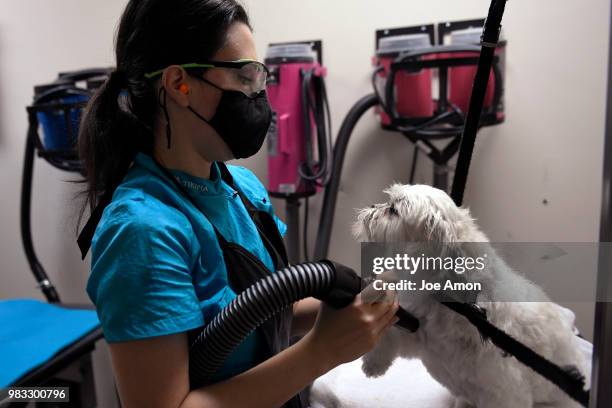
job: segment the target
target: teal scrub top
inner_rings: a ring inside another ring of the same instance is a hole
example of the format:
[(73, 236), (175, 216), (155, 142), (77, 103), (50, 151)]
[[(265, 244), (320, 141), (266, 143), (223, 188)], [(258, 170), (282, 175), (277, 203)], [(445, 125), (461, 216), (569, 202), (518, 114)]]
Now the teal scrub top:
[[(139, 153), (125, 178), (114, 194), (111, 202), (105, 209), (92, 241), (91, 273), (87, 285), (87, 293), (96, 307), (106, 340), (110, 343), (141, 339), (189, 331), (209, 323), (216, 314), (237, 296), (229, 286), (223, 255), (212, 226), (211, 221), (226, 240), (239, 244), (256, 256), (272, 271), (273, 262), (261, 240), (256, 228), (236, 191), (222, 180), (217, 165), (212, 165), (210, 179), (202, 179), (177, 170), (170, 170), (197, 202), (201, 212), (164, 175), (149, 156)], [(234, 183), (258, 209), (272, 214), (282, 235), (287, 228), (274, 214), (266, 189), (252, 172), (245, 168), (231, 165), (227, 166), (234, 179)], [(254, 366), (263, 341), (258, 333), (253, 333), (230, 356), (213, 380), (218, 381), (238, 374)]]

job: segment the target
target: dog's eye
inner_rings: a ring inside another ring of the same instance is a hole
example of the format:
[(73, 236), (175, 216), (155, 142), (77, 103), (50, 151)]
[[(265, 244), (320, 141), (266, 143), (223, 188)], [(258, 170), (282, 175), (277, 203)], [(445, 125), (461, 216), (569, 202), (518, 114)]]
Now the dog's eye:
[(399, 215), (397, 210), (394, 206), (390, 206), (392, 207), (389, 207), (389, 211), (390, 215), (396, 216)]

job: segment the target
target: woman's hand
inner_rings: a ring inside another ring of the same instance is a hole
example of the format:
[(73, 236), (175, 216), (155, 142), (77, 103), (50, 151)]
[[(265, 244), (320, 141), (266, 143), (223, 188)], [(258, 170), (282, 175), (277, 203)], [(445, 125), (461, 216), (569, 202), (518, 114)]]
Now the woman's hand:
[(350, 305), (341, 309), (334, 309), (322, 303), (313, 329), (303, 339), (308, 341), (325, 363), (329, 364), (328, 370), (338, 365), (355, 360), (373, 349), (388, 327), (396, 323), (398, 319), (395, 315), (399, 306), (395, 292), (384, 292), (384, 298), (372, 303), (363, 301), (363, 293), (358, 295)]
[(321, 301), (311, 297), (297, 302), (293, 305), (293, 318), (291, 326), (291, 336), (303, 336), (312, 329), (316, 320), (321, 303)]

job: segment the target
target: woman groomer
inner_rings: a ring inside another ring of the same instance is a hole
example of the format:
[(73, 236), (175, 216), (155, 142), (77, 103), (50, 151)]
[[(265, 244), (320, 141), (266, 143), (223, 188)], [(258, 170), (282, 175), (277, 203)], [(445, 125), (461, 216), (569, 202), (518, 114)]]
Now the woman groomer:
[[(294, 407), (300, 404), (293, 396), (319, 376), (339, 364), (353, 360), (371, 349), (387, 327), (395, 323), (396, 301), (365, 305), (358, 297), (349, 307), (335, 311), (308, 299), (295, 305), (292, 315), (255, 331), (230, 357), (210, 385), (190, 390), (188, 371), (188, 341), (245, 287), (286, 264), (281, 235), (285, 227), (274, 215), (264, 187), (253, 173), (243, 168), (223, 164), (226, 159), (250, 157), (261, 148), (272, 116), (265, 93), (266, 67), (256, 61), (255, 47), (247, 14), (234, 0), (131, 0), (123, 13), (116, 40), (117, 69), (91, 102), (81, 127), (80, 153), (86, 167), (89, 205), (94, 212), (78, 241), (85, 252), (91, 240), (92, 264), (87, 290), (97, 309), (109, 345), (123, 408), (158, 407)], [(299, 342), (287, 348), (288, 323), (292, 323), (292, 334), (307, 333)]]

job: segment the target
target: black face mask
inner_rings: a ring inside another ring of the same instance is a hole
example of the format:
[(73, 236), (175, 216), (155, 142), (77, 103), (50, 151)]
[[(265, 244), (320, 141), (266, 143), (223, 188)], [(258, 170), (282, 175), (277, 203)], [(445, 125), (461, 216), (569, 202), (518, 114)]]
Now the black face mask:
[(251, 99), (241, 92), (223, 89), (203, 78), (198, 78), (223, 92), (215, 113), (211, 119), (207, 120), (190, 106), (187, 108), (197, 117), (211, 126), (228, 146), (236, 159), (251, 157), (257, 153), (263, 144), (272, 119), (272, 111), (264, 89)]

